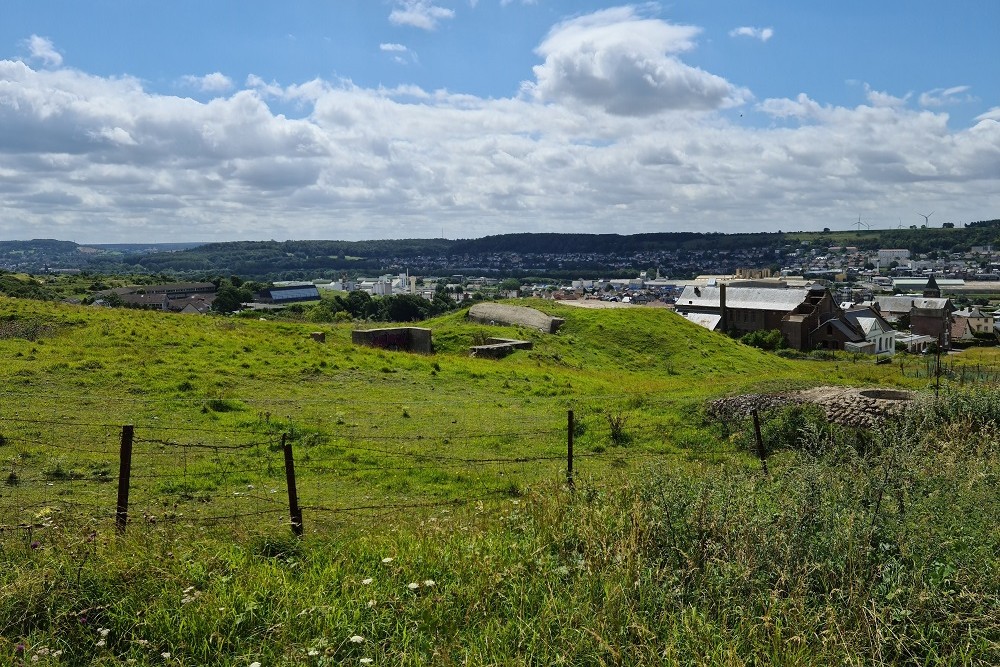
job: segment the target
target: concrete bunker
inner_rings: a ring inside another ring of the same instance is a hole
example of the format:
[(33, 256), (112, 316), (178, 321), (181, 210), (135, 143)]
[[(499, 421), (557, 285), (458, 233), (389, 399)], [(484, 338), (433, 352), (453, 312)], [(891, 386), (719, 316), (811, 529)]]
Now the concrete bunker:
[(534, 344), (530, 341), (490, 337), (486, 339), (485, 344), (474, 346), (470, 348), (470, 356), (481, 358), (499, 359), (507, 356), (518, 349), (532, 349)]
[(564, 319), (547, 315), (533, 308), (489, 303), (474, 304), (470, 309), (467, 317), (471, 320), (485, 324), (517, 326), (523, 326), (538, 330), (544, 333), (555, 333), (565, 323)]
[(352, 344), (388, 350), (411, 352), (425, 354), (433, 354), (432, 332), (430, 328), (410, 327), (395, 327), (365, 330), (352, 330)]

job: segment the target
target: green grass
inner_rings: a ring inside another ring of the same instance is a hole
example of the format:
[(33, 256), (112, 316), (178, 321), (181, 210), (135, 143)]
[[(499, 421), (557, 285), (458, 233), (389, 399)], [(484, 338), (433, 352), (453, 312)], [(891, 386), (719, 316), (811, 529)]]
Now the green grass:
[[(924, 408), (907, 425), (874, 434), (803, 433), (817, 442), (774, 453), (769, 477), (740, 445), (744, 424), (716, 424), (704, 417), (704, 401), (727, 393), (784, 390), (824, 384), (930, 387), (924, 357), (879, 366), (848, 355), (829, 361), (784, 359), (718, 336), (659, 309), (582, 310), (541, 301), (531, 304), (567, 320), (557, 335), (469, 323), (461, 311), (430, 321), (437, 354), (424, 356), (352, 347), (349, 325), (324, 325), (326, 343), (309, 339), (317, 324), (193, 317), (0, 300), (0, 321), (16, 321), (41, 335), (0, 337), (0, 437), (5, 466), (0, 495), (4, 571), (0, 579), (0, 665), (37, 656), (39, 664), (365, 664), (582, 664), (993, 664), (998, 660), (997, 482), (997, 402), (989, 392), (965, 394), (964, 387), (986, 380), (958, 370), (996, 365), (990, 350), (962, 354), (944, 380), (946, 403)], [(113, 533), (120, 428), (135, 424), (130, 524), (124, 537)], [(301, 542), (289, 536), (281, 437), (292, 443), (306, 534)], [(534, 348), (497, 361), (469, 358), (466, 349), (485, 332), (534, 341)], [(568, 410), (575, 416), (576, 493), (564, 484)]]

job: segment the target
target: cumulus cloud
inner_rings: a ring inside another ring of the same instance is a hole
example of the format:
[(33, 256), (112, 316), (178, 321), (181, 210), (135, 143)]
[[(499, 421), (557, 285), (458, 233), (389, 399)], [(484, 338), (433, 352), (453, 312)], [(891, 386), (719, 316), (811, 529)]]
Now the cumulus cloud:
[(672, 110), (710, 110), (741, 103), (750, 93), (734, 86), (721, 77), (683, 63), (676, 54), (691, 50), (700, 29), (692, 26), (676, 25), (657, 19), (642, 17), (634, 7), (620, 7), (601, 11), (562, 22), (553, 28), (536, 51), (545, 61), (533, 69), (537, 81), (525, 88), (539, 100), (578, 103), (599, 108), (613, 115), (644, 116)]
[(204, 92), (223, 92), (233, 89), (233, 80), (219, 72), (215, 72), (202, 76), (187, 75), (182, 78), (183, 83), (188, 86)]
[(763, 28), (744, 26), (731, 30), (729, 34), (732, 37), (748, 37), (759, 40), (766, 43), (774, 34), (773, 28), (769, 27)]
[[(45, 69), (20, 61), (0, 60), (0, 208), (0, 236), (73, 238), (84, 241), (430, 237), (446, 233), (468, 237), (518, 231), (639, 232), (685, 230), (745, 231), (749, 229), (845, 228), (845, 210), (877, 223), (880, 214), (894, 223), (899, 211), (934, 210), (946, 201), (953, 220), (983, 219), (1000, 209), (1000, 107), (981, 114), (971, 128), (952, 129), (947, 114), (919, 107), (914, 99), (868, 88), (864, 104), (840, 107), (805, 95), (767, 99), (755, 106), (773, 122), (763, 128), (730, 123), (688, 90), (703, 91), (710, 74), (694, 70), (691, 83), (667, 103), (655, 95), (647, 113), (605, 113), (628, 100), (648, 100), (609, 75), (604, 80), (611, 98), (586, 97), (586, 88), (557, 88), (555, 76), (575, 63), (581, 73), (561, 79), (563, 87), (598, 73), (611, 53), (635, 69), (643, 57), (660, 65), (693, 48), (698, 29), (645, 19), (623, 9), (616, 14), (585, 17), (558, 25), (543, 43), (545, 59), (534, 93), (492, 98), (416, 87), (368, 88), (344, 80), (266, 81), (252, 74), (239, 89), (206, 101), (152, 92), (137, 78), (96, 76), (72, 69)], [(603, 30), (623, 23), (634, 29), (635, 50), (627, 52), (617, 32)], [(588, 47), (596, 58), (588, 68), (578, 56)], [(661, 68), (645, 69), (659, 86)], [(739, 94), (723, 81), (730, 98)]]
[(52, 41), (47, 38), (32, 34), (25, 42), (30, 54), (31, 58), (40, 62), (47, 66), (58, 67), (62, 65), (63, 59), (62, 55), (56, 50)]
[(455, 14), (453, 10), (439, 6), (428, 0), (397, 0), (396, 5), (390, 13), (389, 20), (392, 24), (410, 26), (430, 31), (436, 29), (440, 21), (453, 18)]

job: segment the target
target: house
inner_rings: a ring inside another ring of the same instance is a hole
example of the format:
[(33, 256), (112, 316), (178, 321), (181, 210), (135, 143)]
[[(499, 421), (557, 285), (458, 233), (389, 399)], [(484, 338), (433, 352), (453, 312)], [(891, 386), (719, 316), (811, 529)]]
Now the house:
[(843, 349), (849, 351), (875, 355), (880, 357), (891, 356), (895, 355), (896, 338), (894, 330), (887, 320), (873, 307), (864, 307), (844, 311), (842, 320), (849, 324), (853, 330), (863, 335), (863, 340), (846, 342)]
[(99, 302), (106, 302), (114, 295), (125, 307), (180, 312), (190, 303), (194, 304), (198, 312), (207, 312), (215, 298), (216, 288), (212, 282), (201, 282), (197, 283), (176, 283), (145, 285), (136, 285), (105, 290), (94, 295)]
[(927, 281), (922, 295), (878, 296), (875, 300), (882, 315), (890, 322), (897, 322), (908, 316), (910, 333), (919, 335), (932, 336), (943, 349), (949, 347), (951, 331), (951, 314), (956, 310), (950, 299), (942, 298), (939, 286), (933, 275)]
[(992, 334), (994, 331), (994, 317), (990, 314), (984, 314), (978, 307), (974, 306), (973, 307), (956, 311), (952, 314), (953, 320), (967, 320), (967, 325), (970, 331), (977, 334)]
[(704, 286), (688, 285), (676, 300), (675, 309), (686, 318), (708, 328), (738, 335), (761, 330), (779, 330), (790, 347), (801, 350), (813, 349), (818, 343), (811, 338), (813, 332), (820, 331), (820, 324), (832, 317), (839, 317), (841, 312), (828, 289), (820, 285), (807, 287), (763, 286), (735, 283)]
[(951, 344), (964, 346), (974, 344), (977, 339), (970, 325), (969, 319), (960, 317), (954, 319), (951, 323), (949, 335)]

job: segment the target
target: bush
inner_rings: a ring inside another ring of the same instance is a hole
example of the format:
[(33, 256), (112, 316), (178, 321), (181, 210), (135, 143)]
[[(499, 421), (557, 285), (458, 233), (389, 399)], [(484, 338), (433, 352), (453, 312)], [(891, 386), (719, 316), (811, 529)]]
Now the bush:
[(748, 333), (741, 337), (740, 341), (745, 344), (767, 351), (774, 351), (787, 348), (787, 343), (779, 330), (773, 329), (771, 330), (761, 330)]
[[(814, 453), (827, 449), (832, 440), (831, 425), (827, 420), (824, 410), (816, 404), (803, 404), (786, 406), (760, 412), (761, 434), (766, 451), (785, 450), (807, 451)], [(748, 420), (746, 427), (737, 435), (737, 443), (747, 451), (756, 452), (756, 444), (752, 420)]]

